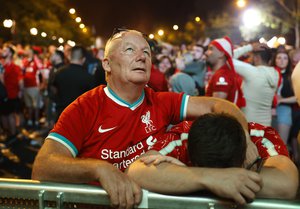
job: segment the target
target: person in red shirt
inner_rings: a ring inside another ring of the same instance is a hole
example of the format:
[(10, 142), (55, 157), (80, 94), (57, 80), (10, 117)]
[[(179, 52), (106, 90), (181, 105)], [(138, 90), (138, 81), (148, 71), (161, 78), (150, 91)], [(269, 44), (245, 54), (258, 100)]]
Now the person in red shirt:
[(7, 129), (9, 138), (14, 137), (17, 133), (17, 121), (19, 117), (18, 115), (21, 111), (21, 105), (20, 98), (23, 86), (23, 82), (22, 73), (20, 67), (13, 63), (13, 56), (15, 52), (13, 48), (9, 46), (5, 46), (2, 52), (2, 56), (4, 59), (3, 65), (4, 69), (3, 78), (5, 88), (6, 88), (8, 100), (1, 105), (1, 115), (2, 123), (5, 129)]
[(206, 61), (212, 71), (212, 76), (207, 85), (205, 95), (208, 96), (216, 97), (228, 100), (232, 102), (241, 108), (246, 105), (245, 99), (243, 93), (241, 89), (241, 81), (239, 77), (235, 71), (232, 59), (233, 51), (233, 47), (231, 41), (228, 37), (217, 39), (213, 40), (210, 44), (207, 51), (205, 53), (206, 57)]
[(25, 69), (24, 72), (24, 99), (25, 105), (28, 111), (27, 125), (30, 127), (34, 125), (37, 126), (39, 125), (39, 112), (40, 100), (41, 98), (39, 85), (40, 83), (38, 75), (40, 70), (42, 66), (42, 64), (37, 55), (35, 51), (31, 49), (28, 49), (27, 52), (28, 54), (28, 58), (24, 60), (23, 64)]
[[(166, 161), (182, 165), (201, 167), (219, 168), (242, 167), (256, 171), (261, 170), (260, 175), (262, 176), (264, 185), (262, 189), (257, 195), (260, 197), (289, 199), (295, 197), (298, 186), (298, 172), (296, 167), (290, 159), (287, 148), (277, 131), (271, 127), (267, 127), (254, 122), (248, 123), (249, 134), (246, 134), (240, 123), (233, 117), (227, 114), (221, 113), (222, 114), (211, 113), (201, 116), (193, 122), (191, 121), (185, 121), (173, 127), (167, 132), (157, 138), (157, 143), (154, 144), (151, 149), (160, 152), (158, 156), (142, 157), (142, 160), (147, 164), (153, 163), (157, 164)], [(258, 154), (253, 156), (247, 155), (247, 139), (250, 136), (251, 141), (257, 146)], [(263, 167), (258, 166), (255, 163), (260, 161), (264, 163)]]

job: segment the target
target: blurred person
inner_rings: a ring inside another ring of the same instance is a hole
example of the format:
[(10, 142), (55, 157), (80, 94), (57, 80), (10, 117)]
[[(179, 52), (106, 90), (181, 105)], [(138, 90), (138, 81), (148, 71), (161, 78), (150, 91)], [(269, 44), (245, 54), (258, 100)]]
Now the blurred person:
[(297, 101), (300, 106), (300, 63), (298, 63), (292, 73), (292, 83), (293, 87), (297, 100)]
[(193, 96), (197, 96), (199, 95), (198, 90), (194, 81), (191, 76), (188, 75), (184, 73), (179, 72), (171, 76), (169, 80), (170, 86), (172, 92), (176, 92), (180, 93), (183, 92), (188, 95)]
[[(228, 102), (215, 98), (190, 97), (185, 95), (168, 92), (154, 92), (151, 88), (145, 87), (150, 77), (151, 67), (151, 52), (148, 43), (140, 32), (133, 30), (116, 29), (106, 45), (103, 66), (106, 72), (108, 86), (100, 86), (86, 93), (79, 97), (65, 109), (55, 126), (46, 139), (35, 160), (33, 167), (32, 178), (42, 180), (79, 183), (94, 182), (100, 184), (108, 194), (110, 198), (112, 206), (120, 208), (130, 208), (139, 203), (141, 199), (141, 186), (147, 189), (164, 193), (186, 193), (206, 189), (212, 190), (222, 196), (233, 198), (241, 204), (246, 203), (242, 195), (251, 196), (253, 194), (244, 194), (239, 188), (250, 185), (254, 193), (261, 189), (261, 178), (254, 172), (242, 170), (209, 170), (202, 168), (186, 168), (170, 164), (166, 164), (153, 170), (141, 164), (137, 164), (126, 174), (122, 172), (140, 155), (146, 151), (149, 145), (153, 144), (153, 136), (158, 133), (164, 133), (170, 123), (176, 124), (185, 118), (194, 118), (200, 115), (211, 112), (227, 112), (238, 118), (246, 129), (247, 123), (243, 115), (235, 106)], [(214, 175), (218, 181), (209, 181), (204, 184), (205, 178)], [(136, 175), (132, 181), (132, 175)], [(225, 178), (228, 184), (224, 184)]]
[(40, 107), (41, 97), (40, 88), (41, 80), (40, 71), (42, 68), (42, 63), (37, 53), (39, 53), (38, 50), (34, 50), (33, 48), (29, 48), (26, 50), (27, 58), (23, 59), (24, 75), (24, 98), (25, 106), (27, 110), (28, 113), (27, 118), (27, 126), (30, 127), (38, 127), (39, 125)]
[[(266, 126), (271, 126), (272, 118), (272, 102), (278, 86), (280, 75), (274, 67), (270, 67), (269, 64), (272, 56), (272, 52), (265, 45), (257, 43), (253, 43), (238, 48), (234, 50), (234, 59), (233, 61), (236, 71), (243, 79), (242, 86), (246, 101), (246, 106), (242, 110), (245, 114), (248, 121), (255, 122), (259, 123)], [(251, 64), (237, 60), (241, 56), (246, 53), (250, 52), (251, 50), (253, 53), (252, 62), (254, 63)]]
[(15, 53), (14, 49), (10, 46), (5, 46), (2, 51), (3, 65), (4, 70), (3, 74), (3, 83), (5, 87), (7, 95), (7, 100), (3, 101), (1, 105), (1, 118), (3, 126), (8, 132), (8, 138), (14, 138), (17, 133), (17, 120), (18, 116), (21, 112), (21, 104), (20, 97), (22, 96), (23, 84), (23, 80), (22, 73), (20, 67), (15, 64), (13, 60), (14, 53)]
[(49, 77), (47, 85), (48, 95), (47, 110), (47, 118), (48, 126), (52, 129), (55, 122), (57, 117), (56, 114), (56, 105), (55, 100), (56, 88), (53, 83), (54, 81), (55, 74), (65, 65), (65, 60), (64, 53), (61, 51), (56, 49), (52, 54), (50, 58), (50, 60), (52, 67), (50, 70)]
[[(152, 55), (152, 61), (150, 78), (147, 85), (153, 89), (155, 91), (159, 92), (168, 91), (168, 83), (165, 74), (160, 71), (159, 66), (160, 61), (156, 56), (155, 52), (157, 51), (155, 49), (151, 51), (155, 53), (153, 54)], [(164, 70), (166, 69), (161, 69)]]
[(94, 77), (95, 86), (102, 85), (106, 85), (105, 74), (105, 72), (102, 66), (102, 61), (94, 56), (93, 55), (91, 52), (87, 52), (86, 57), (85, 64), (84, 62), (84, 67), (87, 68), (88, 72)]
[(298, 166), (300, 165), (300, 154), (299, 156), (300, 149), (299, 145), (300, 141), (298, 140), (297, 139), (297, 135), (299, 140), (300, 126), (300, 100), (299, 102), (300, 92), (299, 78), (300, 76), (299, 64), (300, 58), (300, 49), (295, 49), (297, 50), (294, 50), (289, 53), (290, 57), (293, 62), (292, 83), (297, 102), (297, 105), (294, 105), (292, 111), (293, 124), (291, 130), (290, 136), (292, 144), (292, 147), (294, 159)]
[(281, 80), (280, 85), (277, 91), (277, 96), (278, 100), (277, 101), (278, 103), (276, 108), (277, 122), (277, 127), (280, 135), (286, 144), (288, 143), (288, 140), (292, 123), (292, 104), (296, 102), (296, 98), (293, 91), (292, 87), (291, 78), (291, 63), (287, 52), (282, 51), (278, 51), (275, 55), (271, 65), (273, 66), (279, 71), (281, 76)]
[[(174, 126), (165, 134), (161, 136), (162, 140), (159, 140), (151, 149), (158, 152), (157, 156), (141, 157), (141, 160), (147, 164), (153, 163), (156, 165), (162, 162), (167, 161), (181, 165), (217, 168), (242, 167), (248, 169), (257, 170), (263, 179), (263, 185), (262, 190), (258, 192), (257, 197), (269, 198), (292, 199), (296, 196), (298, 185), (298, 172), (296, 167), (290, 159), (287, 148), (280, 136), (272, 127), (263, 126), (257, 123), (248, 123), (249, 129), (249, 135), (244, 132), (240, 123), (233, 117), (227, 114), (216, 114), (210, 113), (199, 117), (194, 122), (190, 121), (186, 121)], [(246, 156), (247, 142), (248, 135), (255, 144), (258, 150), (258, 155), (249, 160)], [(260, 161), (260, 165), (254, 164), (256, 160)]]
[(182, 70), (183, 72), (188, 74), (194, 79), (196, 87), (197, 87), (198, 91), (201, 96), (205, 95), (205, 84), (204, 80), (205, 80), (206, 67), (206, 63), (203, 58), (204, 54), (204, 46), (197, 44), (193, 46), (193, 50), (191, 51), (193, 58), (191, 62), (186, 63), (183, 69)]
[(56, 103), (56, 112), (57, 116), (56, 121), (60, 115), (65, 108), (70, 104), (79, 96), (89, 90), (95, 87), (94, 79), (92, 75), (88, 73), (87, 69), (83, 67), (86, 59), (86, 50), (81, 46), (75, 46), (71, 48), (70, 60), (70, 64), (64, 66), (57, 71), (54, 75), (51, 88), (55, 103)]
[(228, 37), (223, 37), (225, 38), (216, 39), (212, 41), (208, 47), (208, 49), (205, 53), (207, 63), (210, 67), (212, 71), (212, 76), (209, 81), (206, 90), (205, 95), (225, 99), (234, 103), (240, 108), (246, 105), (245, 99), (243, 93), (241, 89), (240, 79), (236, 73), (235, 70), (232, 59), (233, 53), (233, 47), (231, 41)]

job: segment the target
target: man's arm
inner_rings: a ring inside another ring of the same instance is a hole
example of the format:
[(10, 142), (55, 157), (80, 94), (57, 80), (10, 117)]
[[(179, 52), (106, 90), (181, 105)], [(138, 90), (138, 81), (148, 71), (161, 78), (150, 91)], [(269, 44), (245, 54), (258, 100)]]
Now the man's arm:
[(105, 161), (95, 159), (81, 158), (74, 158), (68, 149), (61, 144), (50, 139), (47, 139), (38, 154), (33, 165), (32, 178), (38, 180), (51, 181), (75, 183), (86, 183), (94, 181), (98, 181), (110, 197), (112, 205), (121, 208), (131, 208), (134, 204), (137, 205), (141, 200), (141, 190), (139, 186), (125, 174), (120, 171), (111, 164)]
[[(201, 190), (208, 190), (221, 197), (232, 199), (240, 204), (246, 204), (246, 199), (255, 199), (255, 193), (259, 191), (261, 187), (261, 179), (257, 173), (240, 168), (219, 169), (209, 168), (202, 168), (179, 166), (171, 163), (163, 162), (156, 166), (152, 164), (147, 166), (139, 160), (134, 161), (126, 171), (130, 177), (134, 179), (140, 186), (151, 191), (166, 194), (184, 194)], [(145, 154), (148, 155), (157, 154), (157, 151), (150, 151)]]
[(261, 191), (257, 195), (264, 198), (271, 198), (290, 199), (295, 198), (297, 192), (298, 186), (298, 171), (296, 167), (292, 161), (287, 157), (283, 155), (277, 155), (267, 159), (261, 171), (261, 175), (263, 180), (263, 186)]
[(187, 110), (187, 120), (190, 120), (195, 119), (200, 116), (204, 114), (213, 112), (220, 113), (227, 113), (237, 118), (237, 119), (242, 125), (245, 130), (248, 130), (248, 124), (243, 112), (234, 104), (226, 100), (212, 97), (189, 97), (188, 105)]
[(293, 87), (295, 94), (296, 98), (297, 96), (297, 101), (300, 106), (300, 61), (296, 66), (292, 74), (292, 81)]

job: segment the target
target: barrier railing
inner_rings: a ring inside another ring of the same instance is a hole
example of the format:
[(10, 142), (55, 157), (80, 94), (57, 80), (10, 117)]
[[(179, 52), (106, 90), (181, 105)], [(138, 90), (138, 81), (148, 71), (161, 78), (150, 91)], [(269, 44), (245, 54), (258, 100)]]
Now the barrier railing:
[[(98, 187), (89, 185), (46, 182), (42, 182), (30, 180), (16, 179), (0, 178), (0, 209), (9, 208), (32, 209), (55, 209), (80, 208), (84, 209), (109, 208), (110, 203), (107, 195), (105, 191)], [(145, 189), (143, 192), (143, 199), (138, 208), (169, 209), (203, 209), (230, 209), (234, 208), (259, 209), (300, 209), (300, 200), (289, 201), (269, 199), (258, 199), (251, 203), (243, 207), (237, 207), (234, 203), (216, 198), (193, 196), (179, 196), (163, 195), (146, 191)]]

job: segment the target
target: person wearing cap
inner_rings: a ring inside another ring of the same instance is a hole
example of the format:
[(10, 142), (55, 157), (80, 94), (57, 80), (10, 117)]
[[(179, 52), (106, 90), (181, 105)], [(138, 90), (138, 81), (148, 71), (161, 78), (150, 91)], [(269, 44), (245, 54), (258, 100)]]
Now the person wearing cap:
[[(279, 82), (280, 75), (278, 71), (273, 67), (269, 67), (269, 62), (272, 56), (271, 50), (266, 45), (258, 43), (253, 43), (238, 48), (234, 50), (234, 59), (233, 61), (236, 72), (243, 78), (243, 84), (242, 86), (246, 101), (246, 106), (242, 110), (245, 114), (248, 121), (255, 122), (259, 123), (266, 126), (271, 126), (272, 116), (272, 102), (278, 86)], [(246, 63), (236, 59), (246, 53), (251, 52), (249, 51), (253, 51), (253, 59), (252, 64)]]
[[(47, 137), (36, 158), (33, 167), (32, 178), (37, 180), (79, 183), (91, 183), (100, 184), (110, 197), (112, 206), (119, 208), (131, 208), (141, 202), (141, 187), (155, 192), (181, 194), (207, 189), (223, 197), (230, 198), (241, 204), (246, 203), (245, 198), (253, 198), (261, 188), (261, 178), (257, 173), (241, 169), (213, 170), (202, 168), (192, 168), (182, 167), (170, 164), (163, 164), (155, 169), (137, 163), (128, 173), (123, 173), (139, 156), (147, 151), (149, 146), (153, 145), (156, 140), (155, 135), (164, 133), (169, 125), (178, 123), (185, 119), (192, 119), (206, 113), (215, 112), (226, 112), (237, 118), (247, 131), (247, 122), (242, 112), (233, 104), (224, 100), (210, 97), (190, 97), (182, 93), (166, 92), (155, 92), (150, 88), (146, 86), (149, 80), (151, 68), (151, 50), (143, 34), (134, 30), (116, 29), (112, 36), (108, 41), (105, 48), (105, 56), (102, 63), (105, 70), (108, 85), (97, 87), (80, 96), (67, 107), (62, 113), (56, 124)], [(212, 181), (211, 177), (218, 179)]]
[(206, 90), (206, 96), (216, 97), (228, 100), (234, 103), (240, 108), (246, 105), (242, 90), (241, 89), (241, 83), (239, 78), (235, 71), (233, 64), (232, 58), (233, 54), (233, 46), (230, 39), (227, 37), (223, 37), (225, 38), (215, 39), (209, 44), (208, 49), (205, 53), (206, 57), (206, 62), (211, 68), (213, 74), (207, 85)]

